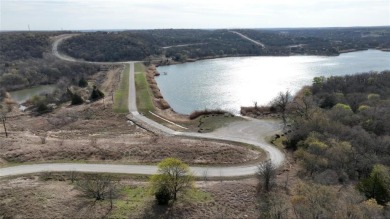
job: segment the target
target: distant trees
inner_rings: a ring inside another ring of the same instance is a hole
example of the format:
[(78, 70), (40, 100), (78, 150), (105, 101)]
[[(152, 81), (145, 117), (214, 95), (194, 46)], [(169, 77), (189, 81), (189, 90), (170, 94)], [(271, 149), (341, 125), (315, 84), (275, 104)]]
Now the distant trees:
[(0, 34), (0, 87), (10, 91), (43, 84), (55, 84), (62, 78), (72, 79), (77, 78), (81, 75), (87, 76), (97, 72), (99, 67), (96, 65), (85, 63), (73, 63), (65, 62), (49, 55), (43, 55), (46, 53), (50, 53), (51, 47), (50, 37), (59, 33), (53, 32), (11, 32)]
[(169, 200), (173, 199), (176, 202), (178, 193), (183, 192), (193, 187), (193, 182), (194, 178), (190, 172), (189, 168), (186, 164), (179, 160), (174, 158), (166, 158), (158, 164), (158, 173), (150, 178), (152, 189), (157, 199), (159, 204), (167, 204)]

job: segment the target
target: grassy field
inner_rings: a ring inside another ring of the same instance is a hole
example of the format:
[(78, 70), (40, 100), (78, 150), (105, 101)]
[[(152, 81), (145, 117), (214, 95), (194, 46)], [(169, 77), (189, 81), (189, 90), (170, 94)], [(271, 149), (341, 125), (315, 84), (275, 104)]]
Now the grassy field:
[(150, 111), (154, 111), (155, 109), (151, 97), (152, 99), (152, 94), (147, 82), (143, 64), (139, 63), (135, 63), (135, 76), (136, 94), (136, 98), (137, 108), (139, 112), (145, 114), (143, 115), (148, 115)]
[(217, 129), (225, 126), (232, 122), (240, 121), (244, 120), (240, 117), (234, 116), (234, 117), (222, 115), (212, 114), (214, 115), (201, 116), (194, 121), (198, 122), (196, 123), (201, 125), (197, 127), (202, 131), (200, 132), (211, 132)]
[(121, 80), (118, 89), (115, 91), (114, 96), (114, 104), (113, 108), (114, 112), (119, 113), (128, 113), (128, 106), (129, 78), (129, 64), (127, 64), (126, 63), (125, 68), (121, 75)]

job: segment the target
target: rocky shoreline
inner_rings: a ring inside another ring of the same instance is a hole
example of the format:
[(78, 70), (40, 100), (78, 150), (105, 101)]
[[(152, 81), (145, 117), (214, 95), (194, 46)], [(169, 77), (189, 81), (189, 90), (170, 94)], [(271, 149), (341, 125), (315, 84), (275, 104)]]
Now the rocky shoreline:
[(171, 108), (169, 104), (163, 97), (155, 79), (155, 77), (160, 75), (160, 74), (157, 70), (156, 66), (153, 64), (148, 67), (147, 66), (146, 74), (146, 78), (149, 86), (153, 94), (153, 102), (156, 107), (162, 110), (172, 109)]

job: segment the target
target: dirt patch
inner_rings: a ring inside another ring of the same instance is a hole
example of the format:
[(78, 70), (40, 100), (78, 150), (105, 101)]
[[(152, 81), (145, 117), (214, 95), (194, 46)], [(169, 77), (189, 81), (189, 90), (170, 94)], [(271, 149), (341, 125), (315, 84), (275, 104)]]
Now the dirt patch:
[(111, 96), (114, 92), (119, 83), (120, 79), (121, 72), (123, 71), (123, 66), (118, 68), (119, 67), (114, 68), (112, 67), (107, 70), (109, 71), (101, 72), (93, 76), (92, 78), (95, 82), (95, 83), (100, 85), (100, 89), (105, 92), (107, 96)]
[(75, 187), (66, 182), (54, 181), (46, 182), (38, 180), (38, 177), (22, 177), (20, 178), (12, 179), (8, 181), (4, 180), (0, 181), (0, 187), (2, 188), (0, 191), (0, 217), (5, 218), (40, 218), (44, 219), (57, 218), (100, 218), (106, 214), (108, 205), (105, 203), (95, 203), (93, 200), (82, 197), (79, 191), (73, 188)]

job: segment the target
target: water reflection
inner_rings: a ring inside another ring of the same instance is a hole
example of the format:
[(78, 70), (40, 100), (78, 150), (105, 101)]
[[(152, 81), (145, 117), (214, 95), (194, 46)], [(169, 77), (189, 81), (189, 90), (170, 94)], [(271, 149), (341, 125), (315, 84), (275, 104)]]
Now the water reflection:
[(53, 93), (56, 87), (53, 85), (42, 85), (40, 86), (36, 86), (34, 87), (21, 90), (10, 92), (10, 94), (13, 100), (14, 100), (19, 104), (23, 103), (32, 97), (36, 95), (39, 95), (45, 93)]
[(168, 74), (160, 76), (156, 79), (163, 95), (175, 111), (188, 114), (196, 109), (213, 108), (219, 108), (238, 113), (241, 106), (253, 105), (256, 100), (260, 104), (266, 104), (281, 91), (289, 90), (294, 93), (304, 85), (310, 85), (314, 76), (326, 76), (351, 74), (359, 72), (376, 71), (380, 71), (390, 69), (390, 53), (374, 50), (363, 51), (343, 54), (335, 57), (303, 56), (281, 57), (241, 57), (206, 60), (196, 62), (170, 66), (164, 66), (157, 68), (161, 72), (168, 72)]

